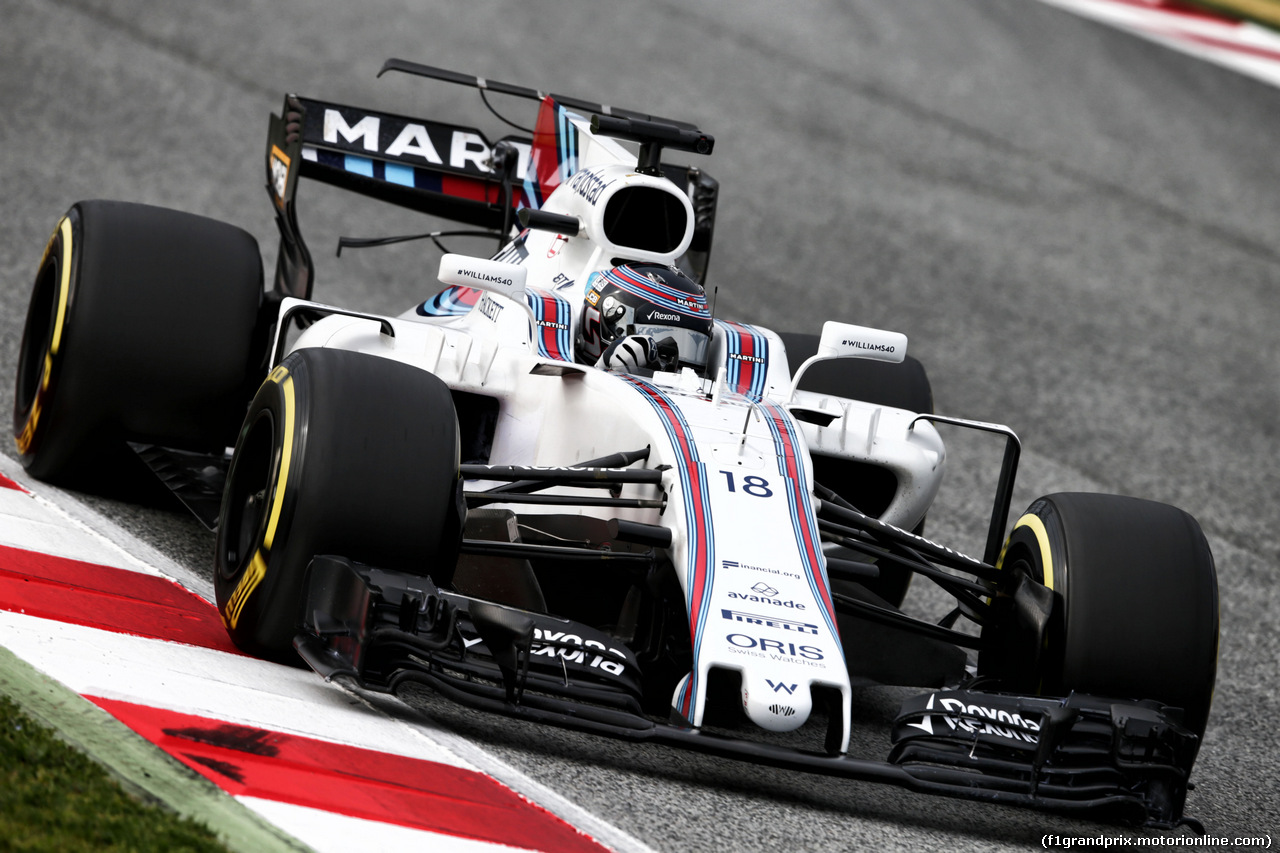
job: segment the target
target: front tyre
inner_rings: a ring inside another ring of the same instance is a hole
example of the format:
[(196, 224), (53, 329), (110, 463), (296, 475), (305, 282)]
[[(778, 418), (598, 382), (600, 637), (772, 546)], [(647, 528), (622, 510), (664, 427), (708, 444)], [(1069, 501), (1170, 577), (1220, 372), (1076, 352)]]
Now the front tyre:
[(1212, 555), (1199, 524), (1186, 512), (1165, 504), (1115, 495), (1064, 493), (1041, 498), (1016, 522), (1001, 557), (1000, 567), (1010, 573), (1005, 589), (1013, 589), (1020, 573), (1052, 592), (1047, 623), (1039, 629), (1028, 629), (1028, 620), (1011, 618), (983, 629), (983, 641), (989, 645), (979, 660), (979, 673), (993, 676), (1008, 689), (1058, 696), (1076, 692), (1133, 700), (1152, 699), (1184, 710), (1185, 725), (1200, 736), (1205, 731), (1215, 682), (1219, 631), (1217, 580)]
[(341, 350), (305, 349), (290, 354), (271, 372), (250, 405), (228, 474), (217, 535), (215, 582), (216, 602), (232, 640), (245, 651), (277, 659), (293, 658), (292, 641), (298, 629), (304, 573), (313, 556), (330, 553), (381, 568), (430, 576), (441, 587), (450, 583), (460, 543), (464, 511), (460, 503), (457, 422), (449, 390), (439, 378), (409, 365), (374, 356)]

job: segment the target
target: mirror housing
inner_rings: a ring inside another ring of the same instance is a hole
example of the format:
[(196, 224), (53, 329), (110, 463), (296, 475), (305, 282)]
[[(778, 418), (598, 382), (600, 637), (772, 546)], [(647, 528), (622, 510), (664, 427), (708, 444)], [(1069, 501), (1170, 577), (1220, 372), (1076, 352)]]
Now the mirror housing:
[(526, 268), (520, 265), (464, 255), (450, 253), (441, 256), (438, 274), (438, 279), (442, 284), (475, 288), (506, 297), (520, 304), (525, 304)]
[(860, 358), (895, 363), (900, 363), (905, 359), (908, 341), (907, 336), (901, 333), (827, 320), (823, 325), (817, 353), (802, 364), (793, 375), (791, 389), (788, 399), (793, 399), (801, 378), (811, 365), (819, 361), (840, 358)]

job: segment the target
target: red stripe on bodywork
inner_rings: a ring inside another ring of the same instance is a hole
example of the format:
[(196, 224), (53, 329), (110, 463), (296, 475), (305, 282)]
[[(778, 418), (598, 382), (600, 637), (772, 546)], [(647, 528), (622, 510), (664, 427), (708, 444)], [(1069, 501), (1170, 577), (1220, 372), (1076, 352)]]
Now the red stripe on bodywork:
[[(559, 329), (554, 325), (544, 325), (541, 330), (543, 345), (545, 350), (551, 358), (558, 360), (568, 360), (565, 354), (560, 351), (559, 340)], [(542, 303), (542, 312), (544, 321), (554, 324), (560, 323), (561, 319), (559, 307), (559, 300), (553, 295), (538, 295)]]
[(476, 179), (444, 175), (441, 181), (442, 192), (450, 196), (489, 203), (495, 203), (499, 200), (500, 192), (498, 187)]
[(783, 446), (781, 456), (788, 488), (793, 492), (798, 516), (798, 529), (802, 536), (801, 542), (811, 575), (816, 585), (823, 604), (834, 621), (834, 605), (822, 574), (824, 559), (821, 554), (820, 535), (813, 525), (808, 495), (799, 487), (802, 481), (801, 470), (803, 464), (788, 427), (787, 413), (775, 404), (763, 403), (761, 407), (772, 421)]
[[(738, 380), (734, 389), (738, 394), (749, 395), (755, 379), (755, 372), (758, 367), (756, 363), (747, 359), (738, 359)], [(756, 356), (755, 339), (753, 332), (741, 324), (732, 322), (727, 324), (738, 334), (739, 348), (737, 355), (752, 357)]]
[(161, 577), (0, 545), (0, 609), (109, 631), (178, 642), (237, 654), (214, 606), (175, 582)]
[(534, 132), (532, 136), (531, 169), (538, 182), (541, 195), (540, 203), (545, 201), (561, 182), (560, 170), (558, 129), (559, 125), (559, 108), (555, 100), (549, 96), (543, 98), (536, 121)]
[(371, 820), (520, 848), (548, 851), (603, 851), (602, 846), (561, 819), (529, 801), (486, 774), (449, 765), (98, 697), (88, 697), (137, 733), (233, 795), (250, 796)]
[[(681, 415), (664, 394), (640, 380), (626, 375), (622, 376), (651, 401), (660, 417), (666, 421), (675, 437), (675, 449), (682, 455), (681, 470), (686, 473), (694, 523), (693, 533), (694, 547), (692, 557), (693, 578), (688, 581), (690, 635), (693, 648), (698, 649), (703, 604), (708, 594), (708, 573), (714, 570), (709, 554), (711, 530), (706, 513), (707, 506), (706, 485), (692, 438), (687, 434)], [(697, 670), (696, 666), (687, 679), (678, 707), (688, 720), (692, 717), (692, 707), (697, 688)]]

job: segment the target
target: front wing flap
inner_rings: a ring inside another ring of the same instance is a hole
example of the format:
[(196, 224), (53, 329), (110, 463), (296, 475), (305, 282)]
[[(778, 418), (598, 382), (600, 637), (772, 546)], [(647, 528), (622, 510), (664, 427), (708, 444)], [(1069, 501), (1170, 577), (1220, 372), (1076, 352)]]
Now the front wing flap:
[(1144, 822), (1171, 827), (1181, 817), (1188, 777), (1198, 746), (1198, 737), (1181, 725), (1181, 712), (1153, 702), (1124, 702), (1081, 694), (1055, 699), (966, 690), (949, 690), (906, 700), (894, 724), (892, 761), (902, 767), (946, 768), (983, 774), (987, 784), (1024, 792), (1050, 803), (1086, 803), (1092, 800), (1123, 815), (1128, 812), (1145, 814)]

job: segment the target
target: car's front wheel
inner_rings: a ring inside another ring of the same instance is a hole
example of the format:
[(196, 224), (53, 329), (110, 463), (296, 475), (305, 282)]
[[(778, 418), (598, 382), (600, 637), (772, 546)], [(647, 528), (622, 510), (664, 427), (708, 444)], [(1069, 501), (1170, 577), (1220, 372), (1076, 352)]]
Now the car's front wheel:
[(1006, 689), (1062, 697), (1073, 691), (1128, 700), (1152, 699), (1184, 710), (1185, 726), (1200, 735), (1205, 730), (1214, 688), (1219, 630), (1217, 581), (1212, 555), (1200, 526), (1188, 513), (1172, 506), (1125, 496), (1062, 492), (1036, 500), (1014, 526), (999, 563), (1009, 575), (1003, 589), (1014, 591), (1021, 574), (1050, 592), (1044, 619), (1028, 618), (1037, 608), (1022, 606), (983, 630), (979, 674), (995, 677)]
[(306, 348), (290, 354), (269, 374), (250, 406), (236, 446), (223, 497), (216, 546), (215, 592), (220, 613), (233, 641), (248, 652), (279, 659), (291, 659), (306, 568), (316, 554), (332, 554), (381, 568), (429, 576), (440, 586), (449, 584), (455, 566), (465, 511), (460, 503), (457, 422), (449, 390), (441, 380), (425, 371), (387, 359), (350, 351)]

